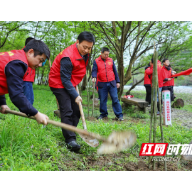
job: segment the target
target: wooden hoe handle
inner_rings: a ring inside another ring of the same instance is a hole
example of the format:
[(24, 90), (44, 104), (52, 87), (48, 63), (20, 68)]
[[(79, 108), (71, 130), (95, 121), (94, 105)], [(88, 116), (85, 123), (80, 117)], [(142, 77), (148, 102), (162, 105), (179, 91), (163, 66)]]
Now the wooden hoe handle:
[[(48, 124), (51, 124), (62, 128), (70, 131), (76, 132), (80, 134), (83, 134), (89, 136), (93, 138), (95, 138), (101, 141), (105, 141), (107, 139), (97, 134), (93, 133), (91, 133), (86, 130), (79, 129), (74, 126), (63, 123), (58, 122), (51, 120), (47, 119), (49, 120), (47, 120)], [(27, 118), (33, 119), (36, 120), (34, 116), (28, 117), (26, 114), (19, 112), (7, 109), (6, 110), (5, 112), (8, 113), (20, 116)]]
[[(84, 115), (82, 104), (83, 103), (79, 102), (79, 107), (82, 120), (83, 126), (84, 129), (87, 130), (87, 128)], [(79, 90), (77, 85), (76, 87), (76, 90), (79, 95)]]

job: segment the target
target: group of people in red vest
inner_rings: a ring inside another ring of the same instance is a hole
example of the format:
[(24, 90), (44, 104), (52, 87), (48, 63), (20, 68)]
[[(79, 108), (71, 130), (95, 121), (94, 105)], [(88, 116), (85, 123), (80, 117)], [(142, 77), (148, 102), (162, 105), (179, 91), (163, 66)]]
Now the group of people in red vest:
[[(35, 73), (35, 69), (43, 66), (50, 57), (50, 51), (46, 44), (40, 40), (37, 40), (33, 38), (28, 38), (25, 43), (25, 47), (20, 50), (14, 50), (0, 53), (0, 112), (6, 114), (6, 112), (9, 108), (6, 103), (6, 99), (5, 94), (9, 93), (9, 96), (12, 102), (21, 112), (25, 113), (28, 117), (33, 116), (35, 117), (38, 123), (47, 124), (48, 116), (39, 112), (38, 110), (33, 107), (34, 98), (32, 85), (34, 81)], [(82, 98), (76, 90), (76, 86), (80, 83), (85, 76), (90, 57), (90, 53), (95, 42), (95, 39), (92, 33), (84, 31), (78, 35), (76, 42), (59, 53), (53, 62), (49, 75), (49, 85), (58, 102), (61, 116), (61, 122), (71, 125), (77, 126), (80, 118), (79, 103), (82, 102)], [(95, 82), (97, 77), (99, 96), (102, 103), (100, 110), (101, 114), (99, 119), (105, 118), (108, 114), (106, 106), (108, 91), (111, 96), (113, 109), (116, 116), (119, 121), (123, 120), (122, 110), (117, 95), (117, 89), (121, 86), (114, 62), (109, 56), (109, 48), (102, 48), (101, 55), (94, 63), (94, 72), (92, 75), (92, 81)], [(79, 151), (80, 146), (76, 141), (76, 133), (62, 129), (63, 134), (67, 147), (72, 151)]]
[[(6, 113), (6, 109), (9, 109), (6, 103), (5, 94), (9, 93), (9, 96), (14, 105), (22, 112), (30, 116), (34, 116), (38, 123), (47, 124), (48, 116), (39, 112), (33, 106), (33, 98), (30, 98), (26, 95), (33, 96), (32, 84), (34, 81), (35, 69), (44, 65), (46, 61), (50, 56), (50, 51), (46, 44), (40, 40), (29, 38), (25, 46), (22, 50), (16, 50), (0, 53), (0, 113)], [(92, 33), (84, 31), (78, 35), (76, 42), (65, 49), (58, 54), (53, 62), (49, 75), (49, 85), (58, 102), (61, 116), (61, 122), (71, 125), (77, 126), (80, 118), (79, 103), (82, 102), (82, 98), (76, 90), (76, 86), (80, 83), (85, 76), (90, 57), (90, 53), (95, 42), (95, 39)], [(117, 90), (120, 86), (120, 82), (116, 68), (113, 59), (109, 57), (109, 50), (106, 46), (101, 49), (101, 54), (98, 58), (94, 60), (92, 74), (92, 81), (97, 83), (100, 102), (100, 115), (98, 119), (103, 119), (108, 115), (106, 102), (107, 104), (108, 93), (110, 94), (112, 101), (112, 105), (114, 113), (118, 121), (123, 121), (122, 109), (118, 99)], [(174, 81), (170, 76), (175, 73), (171, 67), (168, 59), (164, 59), (161, 66), (160, 60), (158, 63), (158, 83), (160, 92), (163, 90), (171, 90), (171, 100), (174, 100), (173, 89)], [(145, 78), (144, 83), (147, 91), (146, 100), (151, 104), (151, 90), (153, 70), (153, 58), (145, 70)], [(80, 145), (76, 143), (76, 133), (62, 129), (63, 134), (67, 147), (72, 151), (79, 151)], [(159, 102), (158, 97), (157, 100)]]
[[(41, 67), (45, 64), (46, 60), (50, 58), (50, 51), (46, 44), (42, 41), (31, 38), (26, 41), (24, 49), (18, 50), (14, 50), (0, 53), (0, 112), (6, 114), (6, 110), (10, 110), (6, 103), (6, 99), (5, 94), (9, 93), (10, 100), (18, 109), (29, 117), (34, 116), (38, 123), (47, 124), (48, 116), (40, 112), (35, 108), (33, 106), (33, 98), (30, 102), (30, 98), (26, 95), (32, 96), (32, 83), (34, 82), (35, 70), (36, 68)], [(77, 126), (80, 117), (79, 104), (82, 100), (75, 88), (82, 80), (85, 75), (89, 59), (89, 54), (95, 42), (94, 36), (88, 32), (81, 32), (78, 37), (76, 43), (68, 47), (58, 54), (53, 63), (49, 76), (49, 85), (59, 104), (61, 115), (61, 121), (70, 125)], [(76, 137), (75, 133), (63, 130), (63, 134), (68, 148), (74, 151), (78, 151), (81, 147), (76, 142)]]
[[(174, 99), (175, 98), (173, 89), (174, 85), (174, 78), (171, 76), (177, 73), (171, 68), (170, 63), (168, 59), (163, 59), (162, 64), (158, 59), (157, 64), (158, 81), (159, 93), (160, 93), (165, 90), (169, 90), (170, 92), (170, 96), (172, 102)], [(145, 100), (149, 103), (150, 106), (151, 102), (151, 89), (152, 85), (153, 67), (153, 59), (151, 59), (151, 60), (147, 67), (145, 67), (144, 80), (144, 85), (146, 89), (146, 96)], [(160, 114), (159, 105), (159, 98), (157, 94), (157, 109), (158, 109), (157, 113), (158, 115)]]

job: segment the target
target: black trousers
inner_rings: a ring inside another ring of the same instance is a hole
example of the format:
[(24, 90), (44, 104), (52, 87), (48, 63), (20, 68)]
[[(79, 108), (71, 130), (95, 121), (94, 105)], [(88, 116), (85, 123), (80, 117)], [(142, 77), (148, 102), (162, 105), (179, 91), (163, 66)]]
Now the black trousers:
[(162, 91), (167, 90), (171, 91), (170, 92), (170, 97), (171, 101), (174, 101), (174, 97), (173, 86), (164, 86), (166, 87), (162, 87)]
[(144, 85), (146, 89), (146, 97), (145, 101), (147, 101), (150, 105), (151, 103), (151, 86), (149, 85)]
[[(72, 98), (66, 90), (67, 89), (59, 88), (51, 88), (51, 90), (56, 97), (58, 101), (60, 110), (61, 120), (62, 123), (65, 123), (76, 127), (78, 124), (80, 118), (80, 114), (79, 107), (75, 102), (75, 99)], [(73, 132), (66, 130), (62, 129), (62, 132), (65, 139), (65, 142), (68, 143), (72, 141), (72, 140), (76, 140), (76, 134)]]

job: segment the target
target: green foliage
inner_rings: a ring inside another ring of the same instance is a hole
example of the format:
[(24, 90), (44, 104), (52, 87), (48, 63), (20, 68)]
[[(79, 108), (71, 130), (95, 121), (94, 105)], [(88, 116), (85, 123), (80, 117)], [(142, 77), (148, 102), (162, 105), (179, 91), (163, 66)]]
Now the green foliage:
[(131, 117), (136, 118), (144, 119), (149, 118), (149, 115), (142, 112), (136, 112), (138, 113), (133, 113), (131, 116)]

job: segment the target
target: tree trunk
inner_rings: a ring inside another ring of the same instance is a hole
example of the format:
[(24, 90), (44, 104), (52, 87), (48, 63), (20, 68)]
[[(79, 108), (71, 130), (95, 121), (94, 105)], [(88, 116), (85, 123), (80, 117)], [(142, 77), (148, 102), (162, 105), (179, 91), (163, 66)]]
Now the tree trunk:
[(84, 91), (86, 88), (86, 74), (83, 79), (82, 86), (81, 87), (81, 91)]
[(133, 56), (130, 60), (128, 69), (127, 70), (124, 77), (124, 86), (132, 77), (132, 67), (136, 59), (135, 59)]
[(118, 73), (120, 81), (120, 89), (118, 95), (119, 100), (122, 94), (123, 94), (124, 82), (124, 73), (123, 58), (123, 53), (122, 53), (120, 58), (117, 58), (118, 62)]
[(43, 84), (43, 80), (45, 68), (45, 66), (42, 70), (41, 76), (41, 80), (40, 84)]
[(89, 119), (89, 110), (90, 106), (89, 108), (90, 98), (90, 84), (88, 80), (88, 72), (86, 72), (86, 77), (87, 91), (87, 102), (88, 116)]

